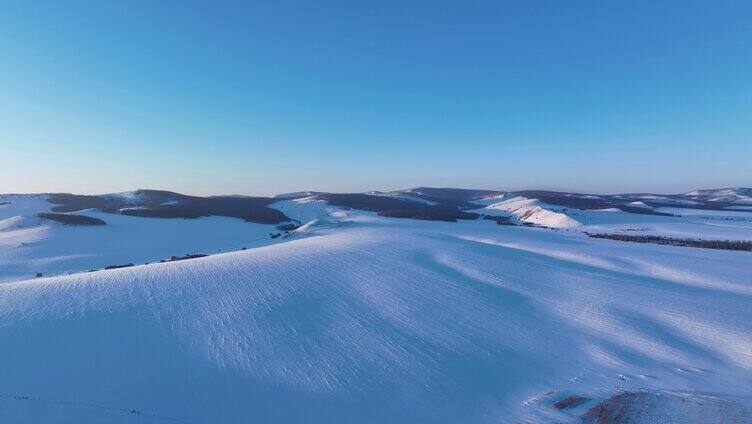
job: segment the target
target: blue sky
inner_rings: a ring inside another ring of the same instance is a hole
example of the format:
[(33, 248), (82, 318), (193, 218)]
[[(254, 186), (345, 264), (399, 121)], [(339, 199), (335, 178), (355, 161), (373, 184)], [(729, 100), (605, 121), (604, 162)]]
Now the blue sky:
[(433, 1), (207, 2), (58, 2), (11, 1), (0, 4), (0, 192), (55, 192), (98, 193), (144, 188), (169, 189), (192, 194), (269, 194), (297, 190), (357, 191), (426, 185), (503, 189), (543, 188), (605, 193), (631, 191), (681, 192), (696, 188), (752, 185), (752, 1)]

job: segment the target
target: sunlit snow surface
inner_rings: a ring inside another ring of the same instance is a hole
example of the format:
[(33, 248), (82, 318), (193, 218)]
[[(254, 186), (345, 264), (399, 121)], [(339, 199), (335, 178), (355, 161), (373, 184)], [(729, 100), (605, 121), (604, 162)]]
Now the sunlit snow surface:
[[(574, 422), (590, 407), (628, 387), (696, 394), (692, 401), (714, 394), (746, 404), (752, 384), (752, 253), (630, 243), (587, 238), (580, 232), (496, 225), (493, 221), (431, 222), (377, 217), (371, 213), (343, 210), (305, 201), (276, 206), (316, 222), (282, 243), (192, 260), (0, 284), (0, 423), (135, 423), (358, 422), (443, 423)], [(574, 393), (591, 400), (571, 411), (552, 408), (552, 401)], [(663, 403), (653, 409), (661, 414), (680, 403)], [(668, 218), (637, 215), (652, 225)], [(136, 218), (159, 223), (192, 221)], [(89, 231), (95, 228), (67, 227), (65, 231)], [(109, 226), (114, 216), (102, 214)]]

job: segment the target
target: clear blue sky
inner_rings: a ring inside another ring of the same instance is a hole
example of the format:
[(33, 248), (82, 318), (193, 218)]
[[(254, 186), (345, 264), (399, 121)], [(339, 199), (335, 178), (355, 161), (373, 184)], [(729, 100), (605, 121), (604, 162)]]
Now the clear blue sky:
[(0, 192), (58, 191), (97, 193), (156, 187), (197, 194), (271, 194), (295, 190), (361, 191), (426, 185), (505, 189), (540, 188), (604, 192), (643, 191), (675, 192), (721, 186), (752, 186), (752, 1), (735, 1), (367, 1), (163, 2), (55, 1), (8, 1), (0, 6)]

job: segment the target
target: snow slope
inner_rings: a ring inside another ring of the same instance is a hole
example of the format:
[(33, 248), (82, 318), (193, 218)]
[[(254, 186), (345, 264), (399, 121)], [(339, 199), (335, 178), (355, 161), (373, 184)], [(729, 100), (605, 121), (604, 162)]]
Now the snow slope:
[(652, 207), (648, 205), (641, 201), (635, 201), (627, 204), (628, 206), (646, 209), (652, 209)]
[(45, 195), (4, 195), (0, 200), (9, 204), (0, 205), (0, 283), (32, 277), (38, 273), (53, 275), (90, 270), (116, 264), (153, 262), (173, 256), (180, 256), (191, 253), (209, 254), (272, 243), (268, 233), (277, 233), (276, 226), (246, 222), (238, 219), (223, 217), (208, 217), (193, 219), (172, 219), (150, 218), (103, 213), (89, 210), (77, 214), (100, 218), (107, 223), (103, 226), (69, 226), (35, 217), (38, 212), (48, 212), (53, 205), (47, 202)]
[(637, 235), (651, 235), (678, 238), (744, 240), (752, 240), (752, 212), (743, 210), (708, 210), (692, 208), (670, 207), (653, 208), (641, 201), (629, 202), (626, 206), (669, 215), (643, 214), (625, 212), (617, 208), (595, 209), (589, 210), (549, 205), (537, 199), (531, 199), (517, 196), (470, 211), (484, 215), (513, 217), (518, 221), (543, 227), (594, 233), (626, 233)]
[(519, 196), (498, 202), (472, 211), (477, 213), (497, 216), (510, 214), (516, 217), (520, 221), (545, 227), (570, 229), (580, 226), (579, 222), (569, 216), (565, 213), (555, 211), (556, 207), (546, 205), (542, 202), (536, 199), (530, 199)]
[(507, 196), (503, 193), (501, 194), (496, 194), (483, 197), (479, 199), (475, 199), (472, 203), (479, 205), (486, 206), (498, 203)]
[(748, 188), (726, 188), (722, 189), (695, 190), (684, 194), (684, 196), (694, 199), (698, 199), (711, 202), (726, 202), (744, 205), (752, 205), (752, 189)]
[(544, 399), (576, 393), (595, 400), (608, 398), (620, 388), (639, 387), (654, 390), (695, 391), (747, 397), (752, 383), (752, 267), (749, 253), (626, 243), (588, 238), (579, 233), (497, 225), (491, 221), (428, 222), (335, 212), (331, 220), (346, 222), (288, 242), (193, 260), (0, 284), (0, 364), (0, 422), (110, 423), (383, 422), (477, 423), (573, 421), (577, 414), (553, 409)]
[[(339, 207), (330, 205), (325, 202), (314, 195), (294, 199), (278, 201), (270, 205), (270, 207), (279, 210), (291, 219), (296, 221), (300, 224), (305, 224), (315, 220), (328, 221), (332, 221), (339, 211), (343, 210)], [(365, 213), (360, 211), (355, 211), (352, 213)]]
[(625, 233), (635, 235), (653, 235), (674, 238), (745, 240), (752, 240), (752, 213), (739, 211), (693, 209), (670, 207), (655, 208), (656, 212), (671, 214), (675, 216), (665, 216), (634, 214), (618, 211), (589, 211), (569, 209), (566, 213), (570, 216), (583, 224), (578, 230), (591, 233)]
[[(152, 262), (193, 253), (210, 254), (281, 242), (282, 238), (272, 239), (269, 235), (279, 233), (275, 226), (245, 222), (234, 218), (208, 217), (193, 219), (164, 219), (130, 216), (87, 210), (75, 213), (103, 219), (108, 225), (99, 227), (69, 226), (35, 217), (39, 212), (49, 212), (52, 206), (45, 195), (0, 195), (0, 283), (28, 278), (40, 273), (46, 276), (100, 269), (109, 265)], [(656, 212), (675, 215), (665, 216), (627, 213), (615, 208), (587, 210), (548, 205), (540, 200), (520, 197), (506, 198), (501, 193), (479, 200), (491, 204), (473, 211), (485, 215), (512, 217), (514, 221), (552, 228), (593, 233), (624, 233), (686, 238), (752, 240), (752, 212), (741, 210), (708, 210), (668, 207), (655, 208)], [(282, 199), (269, 206), (282, 212), (302, 226), (293, 235), (300, 236), (326, 228), (347, 225), (350, 217), (375, 217), (374, 213), (329, 205), (319, 195)], [(135, 199), (140, 191), (114, 194), (109, 196)]]
[(375, 191), (371, 191), (364, 194), (377, 196), (388, 197), (404, 201), (420, 203), (428, 205), (437, 205), (438, 203), (433, 201), (422, 198), (413, 194), (413, 189), (406, 189), (408, 190), (403, 190), (388, 192)]

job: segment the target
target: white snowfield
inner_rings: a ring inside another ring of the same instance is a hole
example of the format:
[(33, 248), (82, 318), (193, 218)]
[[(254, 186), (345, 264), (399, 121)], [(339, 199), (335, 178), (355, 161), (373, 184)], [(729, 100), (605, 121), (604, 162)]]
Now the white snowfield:
[[(648, 393), (641, 418), (626, 422), (721, 422), (705, 406), (721, 409), (732, 422), (750, 422), (752, 375), (752, 253), (642, 244), (588, 238), (580, 232), (505, 226), (482, 220), (450, 223), (379, 217), (372, 213), (344, 210), (298, 198), (274, 204), (295, 220), (311, 219), (307, 230), (276, 244), (196, 259), (0, 284), (0, 422), (17, 423), (448, 423), (577, 422), (601, 401), (630, 387)], [(572, 408), (557, 409), (553, 404), (573, 394), (587, 399)], [(592, 213), (618, 217), (622, 212), (580, 212), (584, 224)], [(202, 222), (126, 217), (152, 222)], [(68, 227), (66, 231), (88, 231), (96, 228)], [(102, 213), (109, 226), (114, 216)], [(644, 219), (670, 218), (638, 215)]]
[[(69, 226), (35, 217), (39, 212), (49, 212), (54, 205), (47, 202), (45, 195), (0, 195), (0, 202), (10, 202), (0, 206), (0, 283), (29, 278), (41, 273), (46, 276), (100, 269), (106, 266), (129, 263), (140, 264), (188, 254), (212, 254), (269, 244), (273, 241), (268, 234), (277, 232), (274, 225), (257, 224), (226, 217), (207, 217), (195, 219), (169, 219), (136, 217), (88, 210), (76, 214), (99, 218), (107, 223), (103, 226)], [(129, 193), (120, 193), (122, 197)]]
[(752, 191), (748, 188), (727, 188), (723, 189), (697, 190), (685, 193), (685, 196), (689, 196), (696, 199), (704, 199), (710, 201), (723, 201), (730, 202), (742, 205), (752, 205)]
[(538, 200), (518, 196), (495, 203), (488, 204), (471, 212), (492, 216), (509, 216), (519, 222), (555, 229), (578, 231), (590, 233), (626, 233), (634, 235), (653, 235), (674, 238), (686, 238), (724, 240), (752, 240), (752, 212), (743, 210), (707, 210), (676, 207), (662, 207), (654, 209), (642, 202), (631, 202), (630, 206), (675, 216), (668, 216), (628, 213), (615, 208), (596, 210), (583, 210), (550, 205)]
[(518, 196), (513, 198), (490, 204), (480, 209), (473, 210), (473, 212), (495, 216), (500, 216), (511, 215), (517, 218), (519, 221), (551, 228), (574, 228), (582, 225), (571, 217), (564, 213), (555, 211), (556, 207), (547, 206), (542, 202), (536, 199), (530, 199)]

